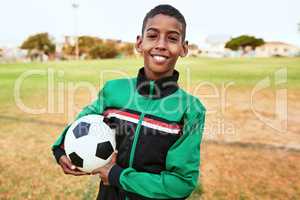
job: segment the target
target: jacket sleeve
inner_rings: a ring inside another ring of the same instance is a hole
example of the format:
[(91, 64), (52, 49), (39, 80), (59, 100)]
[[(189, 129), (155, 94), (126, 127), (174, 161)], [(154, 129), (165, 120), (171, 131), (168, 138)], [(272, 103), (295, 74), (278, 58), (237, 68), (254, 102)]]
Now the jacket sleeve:
[(200, 145), (202, 138), (205, 116), (205, 112), (204, 110), (186, 122), (183, 128), (183, 134), (168, 151), (166, 159), (166, 170), (161, 172), (160, 174), (155, 174), (143, 172), (139, 172), (132, 168), (123, 169), (117, 165), (112, 168), (109, 174), (109, 180), (110, 184), (121, 188), (126, 191), (135, 193), (150, 198), (166, 199), (173, 198), (184, 198), (190, 195), (196, 186), (199, 174), (200, 150)]
[[(83, 108), (83, 110), (77, 115), (76, 119), (78, 119), (84, 116), (91, 114), (102, 114), (105, 108), (104, 93), (105, 95), (105, 85), (102, 90), (99, 93), (96, 100), (94, 101), (89, 105)], [(52, 146), (52, 150), (55, 158), (58, 163), (59, 159), (61, 156), (66, 154), (64, 150), (64, 146), (63, 146), (65, 135), (71, 125), (72, 124), (70, 124), (66, 126), (61, 134)]]

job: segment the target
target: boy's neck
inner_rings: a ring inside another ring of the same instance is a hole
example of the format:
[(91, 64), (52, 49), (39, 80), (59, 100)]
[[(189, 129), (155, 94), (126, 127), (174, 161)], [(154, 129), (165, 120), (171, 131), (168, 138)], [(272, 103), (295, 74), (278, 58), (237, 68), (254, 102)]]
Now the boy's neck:
[(171, 70), (165, 73), (156, 73), (146, 68), (144, 68), (145, 73), (145, 77), (146, 76), (148, 80), (158, 80), (165, 77), (172, 76), (174, 71), (174, 69)]

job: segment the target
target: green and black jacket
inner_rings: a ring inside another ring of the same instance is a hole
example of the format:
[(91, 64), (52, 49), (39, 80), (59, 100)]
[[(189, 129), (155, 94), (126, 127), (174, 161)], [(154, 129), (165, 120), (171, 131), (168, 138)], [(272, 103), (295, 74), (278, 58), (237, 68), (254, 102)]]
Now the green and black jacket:
[[(100, 92), (96, 101), (82, 110), (79, 114), (77, 118), (90, 114), (100, 114), (105, 116), (104, 121), (112, 128), (116, 130), (116, 141), (118, 153), (116, 165), (110, 170), (109, 177), (110, 186), (104, 186), (101, 182), (98, 199), (105, 200), (122, 200), (128, 199), (132, 200), (151, 199), (185, 199), (191, 194), (197, 183), (199, 174), (200, 146), (203, 130), (205, 115), (205, 109), (198, 99), (179, 88), (177, 82), (179, 74), (176, 70), (172, 76), (153, 81), (146, 78), (143, 67), (139, 71), (137, 78), (127, 79), (120, 79), (108, 81)], [(54, 144), (52, 148), (55, 158), (58, 160), (60, 156), (64, 154), (63, 145), (64, 137), (68, 128), (67, 126), (61, 135)]]

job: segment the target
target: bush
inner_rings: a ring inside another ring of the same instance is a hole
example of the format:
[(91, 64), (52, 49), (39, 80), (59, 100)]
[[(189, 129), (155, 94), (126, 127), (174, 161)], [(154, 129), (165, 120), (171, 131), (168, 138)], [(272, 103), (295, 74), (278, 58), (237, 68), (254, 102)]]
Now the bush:
[(113, 45), (104, 43), (102, 44), (97, 45), (90, 50), (89, 55), (92, 59), (97, 59), (102, 58), (100, 59), (107, 58), (115, 58), (118, 54), (118, 52), (115, 46), (116, 45)]
[(134, 53), (134, 44), (130, 43), (127, 43), (123, 45), (119, 50), (119, 52), (123, 54), (125, 56), (132, 56)]
[(102, 44), (103, 42), (100, 38), (89, 36), (80, 36), (78, 39), (79, 55), (83, 55), (84, 54), (88, 55), (91, 49), (96, 46)]

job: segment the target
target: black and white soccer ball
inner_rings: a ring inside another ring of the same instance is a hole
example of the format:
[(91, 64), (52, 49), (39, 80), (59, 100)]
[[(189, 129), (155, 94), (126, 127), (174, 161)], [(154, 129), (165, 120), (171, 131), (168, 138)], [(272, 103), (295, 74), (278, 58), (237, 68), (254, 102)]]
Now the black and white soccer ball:
[(97, 168), (101, 167), (108, 163), (111, 159), (112, 155), (115, 150), (116, 146), (115, 137), (115, 132), (108, 125), (103, 122), (103, 115), (88, 115), (78, 119), (71, 125), (67, 132), (65, 137), (64, 144), (65, 151), (67, 155), (71, 162), (81, 170), (85, 172), (90, 172)]

